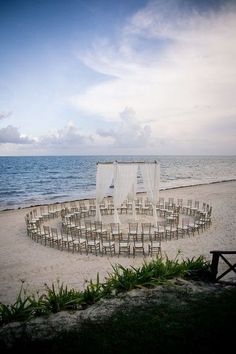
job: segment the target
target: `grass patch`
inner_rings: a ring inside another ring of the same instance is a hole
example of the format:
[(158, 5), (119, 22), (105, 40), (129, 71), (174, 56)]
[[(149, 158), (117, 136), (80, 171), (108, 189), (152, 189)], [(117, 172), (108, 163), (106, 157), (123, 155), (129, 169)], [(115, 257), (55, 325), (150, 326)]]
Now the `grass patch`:
[(50, 313), (54, 313), (65, 310), (71, 310), (78, 309), (81, 305), (83, 301), (82, 293), (77, 291), (73, 289), (67, 289), (69, 288), (62, 283), (61, 285), (58, 280), (56, 285), (52, 284), (51, 288), (45, 284), (46, 289), (46, 293), (42, 295), (39, 299), (39, 308), (44, 309), (44, 312)]
[(99, 281), (99, 273), (95, 282), (89, 281), (84, 291), (78, 292), (58, 282), (50, 287), (46, 284), (45, 287), (45, 293), (38, 297), (33, 295), (29, 296), (24, 291), (22, 295), (22, 286), (15, 303), (11, 305), (0, 304), (0, 321), (2, 325), (13, 321), (25, 321), (38, 316), (46, 314), (55, 313), (64, 310), (72, 310), (85, 308), (95, 303), (103, 298), (108, 298), (122, 292), (129, 291), (136, 288), (148, 287), (149, 288), (165, 282), (175, 277), (190, 278), (198, 278), (205, 279), (209, 276), (210, 264), (201, 256), (197, 258), (187, 259), (180, 262), (178, 259), (173, 260), (157, 258), (148, 263), (145, 261), (141, 267), (133, 267), (127, 268), (120, 265), (113, 266), (113, 272), (109, 273), (104, 284)]

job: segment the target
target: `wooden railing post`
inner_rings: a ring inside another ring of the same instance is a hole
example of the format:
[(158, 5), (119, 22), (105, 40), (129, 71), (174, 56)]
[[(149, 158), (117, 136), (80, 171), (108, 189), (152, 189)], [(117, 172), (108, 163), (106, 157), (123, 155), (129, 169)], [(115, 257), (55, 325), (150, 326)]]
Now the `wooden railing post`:
[(218, 269), (219, 257), (219, 253), (216, 251), (212, 251), (210, 252), (212, 255), (211, 269), (212, 277), (212, 281), (215, 282), (217, 277)]
[[(212, 255), (211, 269), (211, 273), (212, 281), (215, 282), (219, 281), (222, 278), (227, 274), (232, 271), (236, 274), (236, 263), (232, 264), (226, 257), (228, 255), (235, 255), (236, 253), (236, 251), (212, 251), (210, 252), (213, 256)], [(228, 267), (228, 269), (226, 270), (221, 274), (217, 277), (218, 269), (219, 258), (221, 258), (225, 263)]]

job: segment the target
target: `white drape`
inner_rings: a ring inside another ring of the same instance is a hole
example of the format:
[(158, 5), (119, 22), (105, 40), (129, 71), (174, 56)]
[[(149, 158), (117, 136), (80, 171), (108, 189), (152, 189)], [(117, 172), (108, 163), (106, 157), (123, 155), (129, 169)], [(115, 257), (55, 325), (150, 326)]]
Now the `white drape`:
[(97, 221), (101, 221), (101, 215), (99, 205), (102, 201), (104, 197), (105, 197), (112, 182), (113, 177), (114, 173), (114, 169), (113, 164), (98, 164), (97, 166), (96, 179), (96, 219)]
[[(135, 201), (137, 189), (137, 175), (136, 175), (131, 188), (131, 191), (128, 196), (129, 201), (132, 202), (132, 211), (134, 220), (136, 221), (137, 217), (136, 216), (136, 210)], [(137, 169), (138, 171), (138, 166)]]
[(144, 186), (147, 192), (148, 199), (151, 201), (153, 208), (153, 217), (154, 225), (156, 225), (157, 221), (156, 205), (159, 198), (159, 194), (160, 174), (160, 170), (159, 165), (155, 164), (148, 164), (143, 163), (145, 164), (140, 164), (140, 168), (143, 179)]
[(122, 164), (114, 163), (114, 222), (119, 222), (119, 218), (117, 208), (122, 204), (129, 194), (133, 195), (134, 191), (136, 191), (137, 169), (137, 164), (133, 163), (129, 164), (126, 163)]
[(115, 162), (113, 163), (98, 163), (97, 167), (96, 184), (96, 219), (101, 222), (101, 217), (99, 205), (105, 197), (114, 177), (114, 190), (113, 194), (114, 212), (114, 221), (119, 223), (118, 209), (127, 197), (128, 199), (133, 202), (133, 212), (134, 218), (136, 218), (134, 201), (136, 196), (137, 186), (137, 171), (139, 167), (143, 178), (144, 186), (147, 192), (147, 196), (153, 205), (153, 209), (154, 223), (157, 223), (156, 205), (159, 198), (160, 170), (158, 163), (137, 163), (139, 162), (123, 163)]

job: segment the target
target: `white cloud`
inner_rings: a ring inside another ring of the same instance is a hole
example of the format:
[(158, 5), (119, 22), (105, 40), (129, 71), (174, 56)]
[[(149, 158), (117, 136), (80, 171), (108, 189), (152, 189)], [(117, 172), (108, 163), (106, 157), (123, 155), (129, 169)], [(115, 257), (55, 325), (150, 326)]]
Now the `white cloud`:
[[(229, 133), (229, 152), (226, 145), (220, 150), (224, 153), (236, 152), (235, 137), (231, 137), (232, 127), (228, 123), (228, 117), (236, 117), (236, 68), (235, 64), (236, 50), (236, 8), (229, 6), (222, 7), (221, 11), (200, 13), (195, 11), (189, 14), (179, 11), (178, 7), (174, 7), (170, 14), (169, 7), (176, 2), (171, 1), (167, 3), (158, 1), (151, 3), (146, 7), (135, 14), (124, 27), (120, 41), (112, 44), (107, 40), (100, 41), (95, 46), (93, 51), (84, 56), (84, 62), (93, 69), (104, 74), (110, 75), (110, 79), (92, 87), (83, 94), (71, 97), (70, 102), (79, 109), (92, 114), (98, 114), (108, 121), (119, 122), (119, 113), (126, 107), (132, 107), (136, 113), (137, 121), (144, 125), (148, 123), (154, 137), (162, 141), (177, 141), (179, 146), (173, 146), (173, 153), (178, 153), (182, 146), (185, 151), (186, 138), (188, 142), (188, 153), (198, 153), (198, 145), (196, 139), (201, 145), (203, 140), (209, 143), (206, 147), (206, 153), (215, 153), (214, 141), (218, 141), (218, 146), (226, 140), (225, 136)], [(222, 132), (213, 128), (223, 120), (225, 126), (223, 139)], [(117, 137), (118, 132), (112, 135), (122, 147), (123, 139)], [(135, 47), (136, 39), (140, 45)], [(191, 140), (193, 149), (191, 152)]]
[(4, 111), (0, 112), (0, 120), (7, 118), (10, 116), (11, 116), (12, 112), (2, 112)]
[(16, 144), (29, 144), (34, 143), (34, 140), (29, 138), (29, 137), (22, 135), (21, 135), (16, 127), (9, 125), (7, 127), (0, 129), (0, 144), (9, 144), (7, 143)]
[(120, 121), (115, 129), (105, 130), (98, 129), (97, 132), (100, 136), (106, 137), (110, 137), (114, 140), (112, 146), (119, 148), (144, 148), (150, 145), (151, 131), (150, 127), (147, 125), (141, 126), (135, 117), (135, 113), (132, 108), (125, 108), (125, 110), (120, 113)]
[(93, 138), (92, 134), (85, 134), (79, 131), (74, 122), (69, 121), (65, 127), (61, 129), (55, 131), (44, 135), (37, 138), (37, 142), (34, 146), (35, 153), (40, 154), (68, 154), (81, 153), (81, 152), (85, 153), (85, 149), (91, 145), (93, 145)]
[[(86, 53), (81, 53), (81, 45), (79, 58), (91, 69), (106, 76), (93, 75), (91, 70), (84, 71), (84, 65), (71, 65), (71, 57), (67, 69), (57, 71), (47, 79), (39, 74), (41, 81), (29, 71), (28, 76), (23, 73), (18, 85), (14, 82), (16, 97), (11, 106), (5, 103), (4, 107), (12, 107), (17, 114), (9, 120), (10, 126), (0, 129), (0, 153), (26, 153), (30, 143), (30, 153), (42, 154), (87, 153), (147, 154), (236, 153), (236, 139), (235, 135), (236, 117), (236, 68), (235, 64), (236, 50), (236, 7), (229, 4), (216, 9), (207, 10), (200, 12), (192, 5), (200, 2), (180, 0), (154, 0), (128, 18), (115, 37), (97, 38)], [(0, 111), (0, 124), (12, 113)], [(79, 125), (79, 129), (72, 121), (60, 130), (70, 115)], [(54, 82), (54, 86), (46, 88), (45, 82)], [(24, 122), (24, 131), (27, 135), (20, 134)], [(38, 138), (31, 138), (31, 134), (38, 134)], [(72, 96), (72, 92), (84, 92), (77, 94)], [(22, 122), (18, 130), (18, 122)], [(68, 91), (71, 96), (66, 98)], [(192, 7), (189, 12), (189, 3)]]
[(83, 144), (88, 140), (91, 138), (81, 135), (76, 127), (73, 122), (70, 121), (67, 125), (67, 126), (62, 129), (58, 130), (54, 133), (50, 135), (46, 135), (39, 138), (39, 144), (44, 145), (50, 146), (55, 145), (71, 146)]
[[(66, 126), (55, 131), (48, 132), (47, 134), (32, 138), (20, 134), (17, 128), (10, 125), (4, 128), (0, 129), (0, 155), (46, 155), (50, 154), (54, 155), (63, 154), (94, 154), (99, 153), (103, 154), (107, 152), (107, 145), (111, 146), (115, 141), (110, 137), (105, 138), (95, 132), (93, 133), (85, 133), (80, 130), (73, 121), (69, 121)], [(30, 144), (30, 151), (26, 146)]]

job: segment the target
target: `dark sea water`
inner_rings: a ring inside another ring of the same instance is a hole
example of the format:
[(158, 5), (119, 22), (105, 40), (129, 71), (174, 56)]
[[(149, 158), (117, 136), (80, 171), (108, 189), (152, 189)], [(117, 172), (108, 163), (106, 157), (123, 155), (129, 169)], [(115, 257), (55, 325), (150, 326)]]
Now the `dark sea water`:
[(110, 161), (152, 161), (156, 160), (160, 165), (161, 177), (160, 189), (217, 182), (231, 180), (236, 180), (236, 156), (125, 156), (45, 156), (43, 157), (0, 157), (0, 210), (11, 208), (16, 208), (48, 203), (60, 202), (90, 197), (95, 197), (96, 185), (96, 166), (97, 162)]

